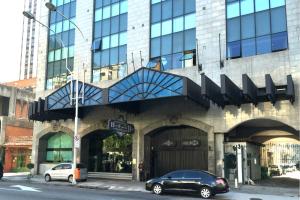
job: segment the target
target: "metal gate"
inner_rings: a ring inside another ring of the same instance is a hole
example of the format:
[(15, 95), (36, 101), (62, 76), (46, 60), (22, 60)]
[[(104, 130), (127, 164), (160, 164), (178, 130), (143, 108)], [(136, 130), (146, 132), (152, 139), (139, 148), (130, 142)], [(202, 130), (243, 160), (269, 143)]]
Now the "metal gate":
[(150, 162), (151, 176), (160, 176), (170, 171), (182, 169), (195, 169), (208, 170), (208, 156), (207, 133), (195, 128), (189, 127), (169, 127), (155, 132), (151, 137), (151, 143)]

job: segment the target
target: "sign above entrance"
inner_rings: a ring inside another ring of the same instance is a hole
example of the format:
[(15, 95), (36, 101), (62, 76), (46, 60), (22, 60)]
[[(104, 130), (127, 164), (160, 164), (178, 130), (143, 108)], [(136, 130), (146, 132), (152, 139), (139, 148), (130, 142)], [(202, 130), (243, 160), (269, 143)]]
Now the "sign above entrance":
[(116, 120), (108, 120), (108, 128), (111, 130), (115, 131), (118, 135), (119, 136), (121, 137), (128, 133), (133, 133), (134, 131), (134, 125), (132, 124), (130, 124), (124, 121)]

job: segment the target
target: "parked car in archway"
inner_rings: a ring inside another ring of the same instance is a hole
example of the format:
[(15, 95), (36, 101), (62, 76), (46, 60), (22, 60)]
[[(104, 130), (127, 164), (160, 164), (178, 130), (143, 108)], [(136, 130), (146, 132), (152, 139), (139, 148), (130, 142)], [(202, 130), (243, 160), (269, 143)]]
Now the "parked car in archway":
[(155, 194), (161, 194), (169, 190), (198, 191), (201, 197), (207, 199), (217, 194), (229, 192), (230, 189), (227, 180), (224, 178), (218, 177), (208, 172), (200, 170), (177, 170), (179, 171), (174, 171), (162, 176), (158, 178), (151, 179), (147, 181), (145, 186), (147, 190), (151, 191)]

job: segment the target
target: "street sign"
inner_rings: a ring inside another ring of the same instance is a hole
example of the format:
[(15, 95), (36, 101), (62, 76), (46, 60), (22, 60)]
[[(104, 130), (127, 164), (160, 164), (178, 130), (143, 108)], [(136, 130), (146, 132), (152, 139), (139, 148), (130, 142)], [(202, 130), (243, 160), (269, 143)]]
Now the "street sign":
[(75, 137), (74, 135), (74, 144), (75, 148), (80, 148), (80, 136), (76, 135)]
[(133, 133), (134, 131), (134, 125), (132, 124), (130, 124), (124, 121), (116, 120), (108, 120), (108, 128), (111, 130), (115, 131), (118, 135), (120, 137), (121, 137), (128, 133)]

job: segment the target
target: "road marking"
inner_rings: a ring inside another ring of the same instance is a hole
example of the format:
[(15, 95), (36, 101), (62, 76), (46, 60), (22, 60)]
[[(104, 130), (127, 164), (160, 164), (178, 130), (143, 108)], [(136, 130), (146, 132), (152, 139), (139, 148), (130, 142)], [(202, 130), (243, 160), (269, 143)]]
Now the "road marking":
[(19, 185), (11, 185), (13, 186), (9, 186), (12, 187), (18, 188), (23, 191), (38, 192), (42, 192), (36, 188), (30, 187)]
[(0, 188), (0, 190), (14, 191), (20, 191), (22, 190), (14, 189), (4, 188)]

